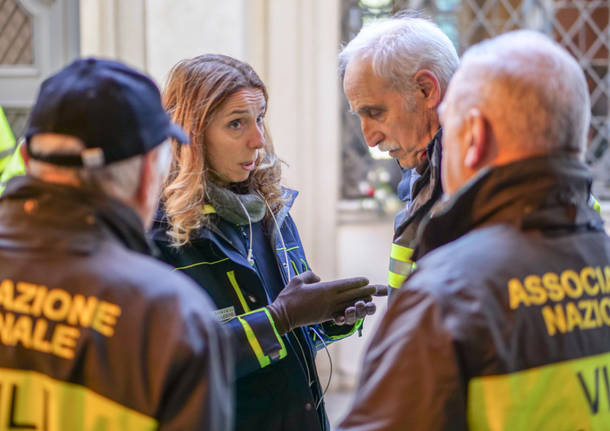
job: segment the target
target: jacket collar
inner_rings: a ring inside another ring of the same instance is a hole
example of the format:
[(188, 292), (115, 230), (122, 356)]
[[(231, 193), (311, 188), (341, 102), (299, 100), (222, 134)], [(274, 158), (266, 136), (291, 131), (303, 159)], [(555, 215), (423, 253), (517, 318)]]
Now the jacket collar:
[(419, 258), (434, 249), (458, 238), (473, 229), (495, 223), (509, 223), (523, 230), (533, 229), (550, 231), (571, 230), (581, 228), (599, 230), (603, 228), (603, 223), (600, 217), (588, 204), (591, 185), (591, 175), (586, 165), (574, 157), (566, 156), (542, 156), (528, 159), (500, 166), (483, 169), (453, 196), (440, 202), (432, 211), (432, 217), (420, 230), (415, 257)]
[(40, 248), (53, 249), (60, 248), (82, 253), (91, 253), (98, 247), (101, 239), (110, 239), (116, 241), (131, 250), (146, 254), (153, 254), (153, 249), (146, 239), (142, 222), (134, 210), (118, 201), (92, 189), (74, 187), (44, 182), (27, 176), (13, 178), (9, 183), (0, 201), (0, 247)]
[(428, 143), (426, 147), (426, 160), (419, 166), (413, 169), (411, 175), (417, 178), (409, 186), (410, 200), (402, 211), (398, 213), (395, 219), (394, 227), (395, 235), (403, 232), (405, 226), (409, 224), (414, 218), (419, 217), (421, 211), (428, 212), (430, 207), (438, 198), (442, 193), (442, 186), (440, 178), (440, 169), (442, 149), (441, 141), (443, 129), (439, 128), (433, 137)]

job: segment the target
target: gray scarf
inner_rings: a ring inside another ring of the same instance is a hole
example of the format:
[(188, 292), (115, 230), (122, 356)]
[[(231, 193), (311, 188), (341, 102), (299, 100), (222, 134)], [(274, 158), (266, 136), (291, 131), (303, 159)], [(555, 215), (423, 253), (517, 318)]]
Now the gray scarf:
[(256, 193), (240, 194), (234, 192), (213, 182), (212, 180), (208, 180), (206, 186), (206, 195), (210, 202), (214, 207), (218, 215), (224, 219), (236, 225), (248, 225), (248, 216), (253, 224), (262, 220), (265, 214), (266, 206), (264, 199)]

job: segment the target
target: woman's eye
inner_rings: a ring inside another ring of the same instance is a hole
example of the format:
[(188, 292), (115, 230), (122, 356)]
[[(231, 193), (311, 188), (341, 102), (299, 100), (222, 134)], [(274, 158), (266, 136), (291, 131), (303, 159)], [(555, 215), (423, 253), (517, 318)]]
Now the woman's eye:
[(256, 122), (257, 120), (257, 124), (259, 124), (263, 123), (264, 119), (264, 115), (262, 114), (258, 116)]
[(238, 129), (240, 128), (242, 123), (240, 119), (236, 119), (228, 123), (228, 127), (234, 129)]

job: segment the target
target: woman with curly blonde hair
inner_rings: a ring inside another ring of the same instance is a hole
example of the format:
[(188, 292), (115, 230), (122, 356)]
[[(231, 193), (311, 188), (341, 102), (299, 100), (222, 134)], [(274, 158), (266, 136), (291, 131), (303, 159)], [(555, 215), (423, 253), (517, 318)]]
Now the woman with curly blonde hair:
[(170, 73), (164, 94), (164, 103), (173, 121), (182, 126), (189, 136), (191, 145), (174, 146), (172, 167), (165, 184), (161, 211), (152, 234), (164, 260), (192, 278), (210, 295), (216, 305), (218, 318), (224, 321), (234, 340), (236, 363), (236, 430), (325, 430), (329, 428), (314, 360), (316, 350), (350, 334), (361, 325), (361, 318), (374, 312), (374, 305), (368, 301), (376, 289), (361, 277), (323, 283), (310, 271), (295, 224), (288, 212), (297, 192), (280, 187), (280, 162), (275, 154), (264, 124), (268, 98), (265, 86), (250, 65), (224, 55), (203, 55), (179, 62)]

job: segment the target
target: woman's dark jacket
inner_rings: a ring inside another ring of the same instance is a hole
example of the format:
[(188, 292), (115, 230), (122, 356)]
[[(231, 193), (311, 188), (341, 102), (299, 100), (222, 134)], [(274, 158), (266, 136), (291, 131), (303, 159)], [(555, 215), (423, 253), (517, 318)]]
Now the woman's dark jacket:
[(217, 308), (217, 314), (230, 330), (235, 343), (236, 357), (236, 422), (238, 430), (329, 430), (322, 395), (322, 391), (315, 367), (315, 352), (326, 344), (354, 333), (355, 327), (341, 327), (328, 323), (296, 329), (280, 337), (265, 306), (274, 300), (290, 278), (309, 269), (296, 226), (288, 212), (297, 194), (294, 190), (284, 190), (285, 206), (276, 217), (282, 236), (277, 234), (275, 221), (266, 219), (253, 225), (252, 245), (254, 253), (254, 264), (250, 264), (247, 259), (250, 236), (248, 225), (237, 226), (221, 218), (209, 204), (203, 211), (209, 215), (210, 223), (195, 234), (188, 245), (177, 248), (172, 246), (167, 235), (168, 225), (161, 215), (153, 228), (152, 236), (161, 253), (161, 259), (190, 276), (211, 296)]

